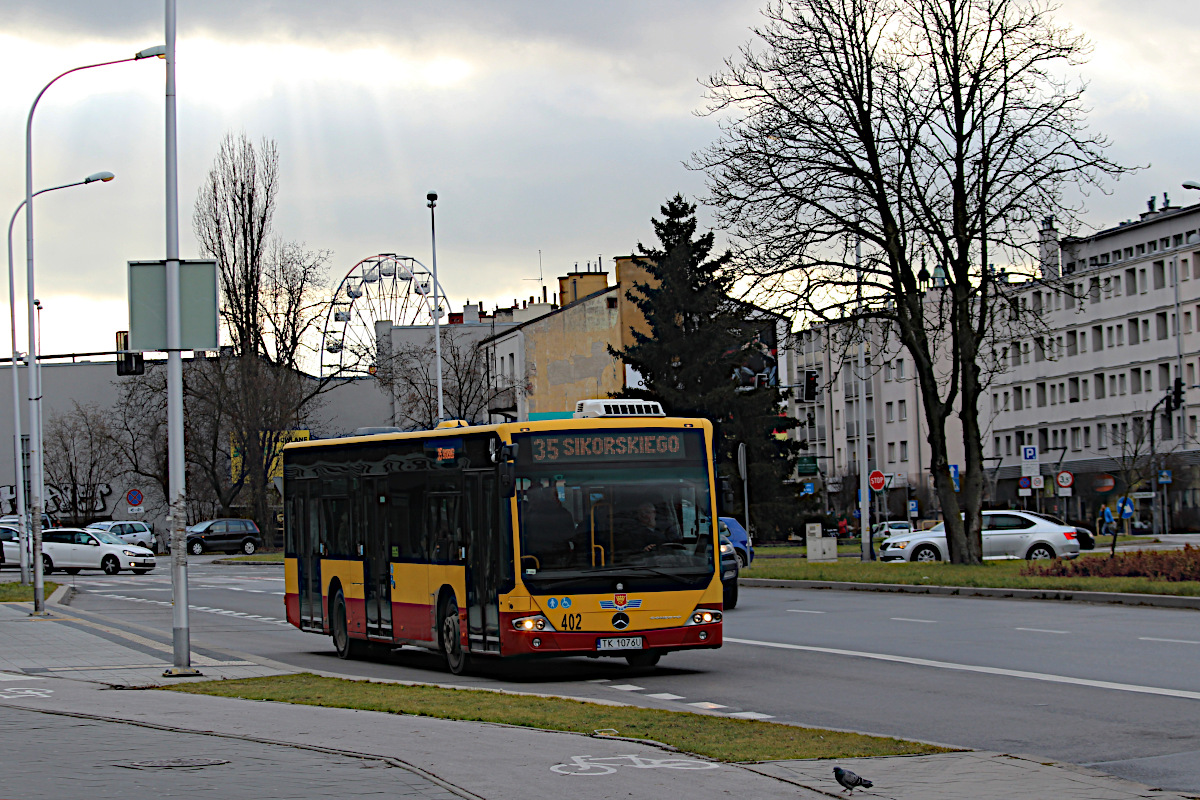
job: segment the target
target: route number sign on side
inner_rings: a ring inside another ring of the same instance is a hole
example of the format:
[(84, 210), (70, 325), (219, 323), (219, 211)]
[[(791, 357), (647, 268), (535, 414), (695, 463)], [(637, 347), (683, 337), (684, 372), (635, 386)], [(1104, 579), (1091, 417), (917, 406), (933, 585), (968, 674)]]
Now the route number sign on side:
[(881, 491), (885, 488), (886, 482), (886, 476), (879, 470), (873, 470), (869, 476), (869, 486), (874, 491)]

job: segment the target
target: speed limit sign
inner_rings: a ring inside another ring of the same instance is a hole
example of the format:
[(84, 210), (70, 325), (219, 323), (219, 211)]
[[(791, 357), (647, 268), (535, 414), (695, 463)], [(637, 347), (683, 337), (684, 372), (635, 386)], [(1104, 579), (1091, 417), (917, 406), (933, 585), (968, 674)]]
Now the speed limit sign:
[(1056, 483), (1059, 488), (1069, 488), (1073, 486), (1074, 478), (1073, 473), (1063, 470), (1065, 471), (1059, 471), (1056, 475)]

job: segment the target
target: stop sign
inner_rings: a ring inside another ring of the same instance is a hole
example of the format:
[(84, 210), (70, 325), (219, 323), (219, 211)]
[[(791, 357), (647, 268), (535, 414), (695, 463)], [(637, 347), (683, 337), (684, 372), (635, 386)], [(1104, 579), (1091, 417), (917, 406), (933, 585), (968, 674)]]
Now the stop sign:
[(876, 470), (871, 472), (868, 479), (870, 488), (875, 491), (882, 491), (885, 487), (886, 480), (883, 472)]

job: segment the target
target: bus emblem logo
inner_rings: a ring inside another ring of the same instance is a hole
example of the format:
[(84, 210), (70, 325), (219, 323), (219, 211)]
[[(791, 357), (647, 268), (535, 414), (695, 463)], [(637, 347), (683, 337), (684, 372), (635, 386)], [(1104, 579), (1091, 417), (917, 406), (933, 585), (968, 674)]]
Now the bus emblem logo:
[(627, 593), (616, 593), (612, 601), (604, 600), (600, 601), (600, 607), (604, 610), (610, 610), (623, 611), (627, 609), (639, 609), (643, 601), (639, 599), (629, 599)]

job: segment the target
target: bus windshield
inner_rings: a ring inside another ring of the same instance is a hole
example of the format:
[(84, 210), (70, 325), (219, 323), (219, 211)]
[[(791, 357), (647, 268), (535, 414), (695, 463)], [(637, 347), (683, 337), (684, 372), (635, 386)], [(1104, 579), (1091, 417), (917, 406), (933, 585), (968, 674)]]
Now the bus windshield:
[(530, 591), (601, 591), (609, 589), (615, 580), (623, 580), (627, 588), (660, 589), (700, 588), (708, 584), (715, 570), (708, 472), (702, 466), (668, 463), (627, 465), (564, 465), (549, 470), (532, 468), (519, 477), (517, 491), (520, 532), (520, 572)]

